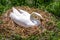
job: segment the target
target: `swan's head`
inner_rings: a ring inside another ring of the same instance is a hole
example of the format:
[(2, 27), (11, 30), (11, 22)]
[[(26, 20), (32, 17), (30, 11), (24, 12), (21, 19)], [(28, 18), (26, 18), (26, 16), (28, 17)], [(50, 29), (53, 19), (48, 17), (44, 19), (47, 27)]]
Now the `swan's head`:
[(35, 18), (33, 19), (43, 20), (44, 19), (41, 14), (40, 14), (36, 12), (32, 12), (31, 17)]
[(36, 12), (32, 12), (31, 16), (30, 17), (31, 20), (35, 25), (39, 26), (41, 24), (40, 19), (43, 19), (43, 17), (41, 16), (42, 15)]

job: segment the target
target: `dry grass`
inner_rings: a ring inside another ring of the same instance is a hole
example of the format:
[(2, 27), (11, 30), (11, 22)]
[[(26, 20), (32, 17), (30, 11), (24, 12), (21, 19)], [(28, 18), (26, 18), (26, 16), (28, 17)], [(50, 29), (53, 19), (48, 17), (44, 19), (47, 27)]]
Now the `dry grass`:
[[(10, 9), (6, 11), (7, 12), (3, 14), (0, 18), (0, 20), (4, 21), (2, 22), (4, 23), (0, 24), (0, 33), (1, 33), (7, 36), (10, 35), (14, 34), (18, 34), (22, 36), (23, 37), (29, 36), (33, 34), (38, 34), (43, 33), (41, 32), (45, 29), (41, 30), (40, 27), (39, 25), (39, 27), (35, 27), (31, 28), (32, 27), (28, 28), (25, 28), (14, 23), (9, 17), (9, 15), (12, 10), (13, 9)], [(32, 13), (34, 11), (40, 13), (44, 18), (43, 22), (42, 20), (41, 23), (42, 27), (49, 30), (53, 29), (55, 25), (54, 21), (51, 20), (51, 16), (53, 16), (49, 13), (38, 9), (26, 7), (16, 7), (17, 9), (21, 9), (25, 10), (30, 13)]]

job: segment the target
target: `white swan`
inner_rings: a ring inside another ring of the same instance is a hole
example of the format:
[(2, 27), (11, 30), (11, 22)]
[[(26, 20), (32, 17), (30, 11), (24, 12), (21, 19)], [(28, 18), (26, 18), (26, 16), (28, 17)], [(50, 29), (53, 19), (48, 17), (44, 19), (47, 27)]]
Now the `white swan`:
[[(40, 25), (40, 21), (36, 19), (35, 19), (32, 17), (30, 16), (32, 15), (27, 12), (23, 10), (19, 9), (19, 11), (13, 7), (13, 12), (10, 13), (10, 17), (15, 23), (24, 27), (31, 27)], [(39, 16), (41, 15), (38, 15), (38, 13), (34, 13), (36, 14)]]

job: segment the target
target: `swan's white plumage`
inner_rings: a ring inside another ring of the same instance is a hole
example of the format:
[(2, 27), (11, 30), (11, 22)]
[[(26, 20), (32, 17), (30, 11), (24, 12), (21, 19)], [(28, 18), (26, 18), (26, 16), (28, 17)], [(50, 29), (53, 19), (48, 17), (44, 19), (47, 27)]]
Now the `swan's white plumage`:
[(23, 15), (31, 17), (30, 16), (30, 14), (26, 11), (19, 9), (19, 10)]
[(31, 27), (36, 25), (37, 26), (41, 23), (38, 24), (39, 21), (35, 20), (32, 21), (30, 18), (30, 17), (32, 15), (27, 12), (23, 10), (19, 9), (19, 11), (13, 7), (13, 12), (10, 13), (10, 17), (16, 24), (26, 27)]

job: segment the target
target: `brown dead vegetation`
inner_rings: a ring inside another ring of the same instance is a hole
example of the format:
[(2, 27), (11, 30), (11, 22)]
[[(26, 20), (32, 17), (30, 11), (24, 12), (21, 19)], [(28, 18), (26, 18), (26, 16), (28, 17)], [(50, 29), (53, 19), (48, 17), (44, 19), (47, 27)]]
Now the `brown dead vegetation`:
[(4, 23), (0, 24), (0, 33), (1, 33), (7, 36), (8, 35), (16, 34), (20, 34), (22, 36), (28, 36), (34, 34), (39, 34), (43, 31), (42, 30), (46, 29), (50, 30), (54, 28), (55, 24), (54, 25), (54, 21), (51, 20), (51, 14), (49, 13), (38, 9), (26, 7), (14, 7), (17, 9), (21, 9), (25, 10), (30, 13), (34, 12), (32, 11), (40, 13), (43, 17), (44, 19), (45, 20), (41, 21), (41, 24), (44, 29), (41, 30), (39, 25), (39, 27), (27, 28), (25, 28), (16, 24), (10, 19), (9, 15), (12, 10), (12, 8), (6, 11), (7, 12), (3, 14), (0, 18), (0, 20), (4, 21), (2, 22)]

